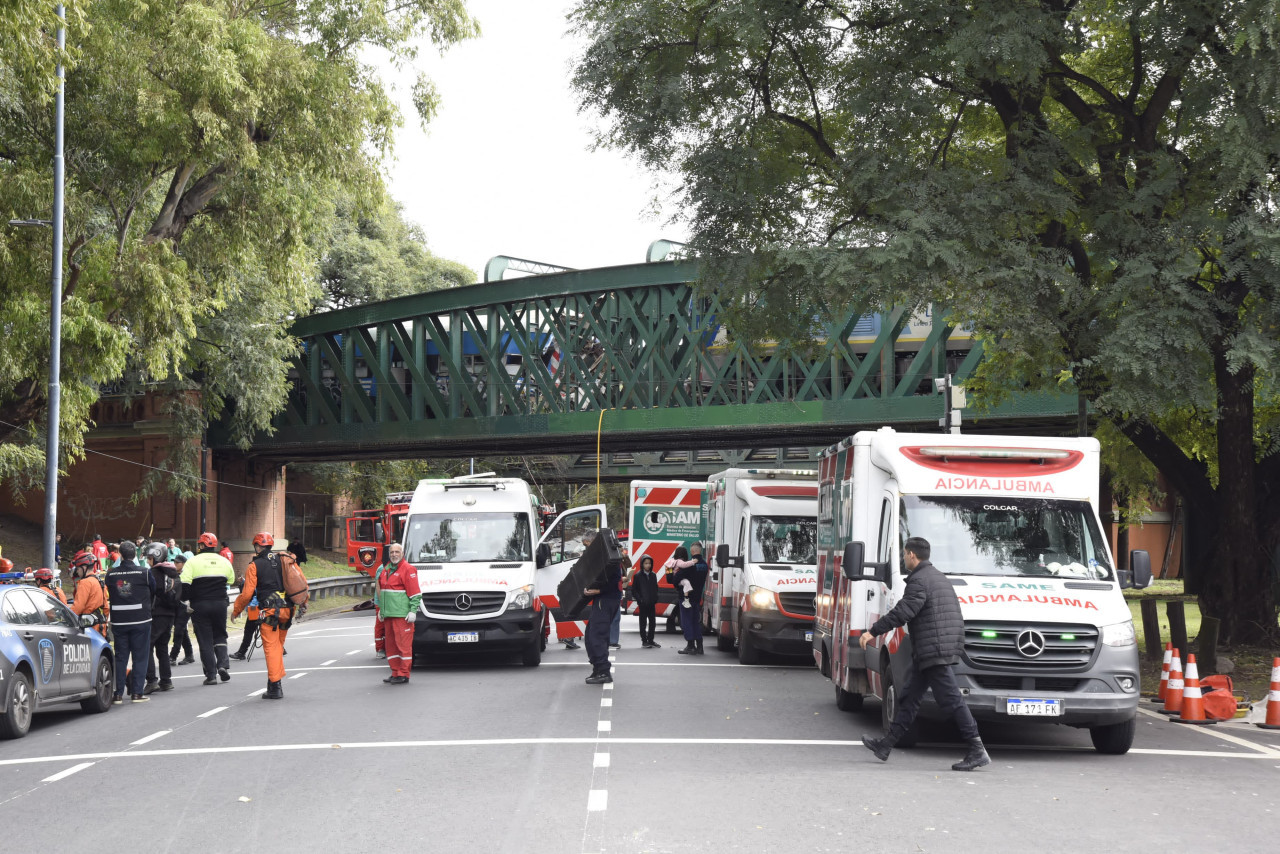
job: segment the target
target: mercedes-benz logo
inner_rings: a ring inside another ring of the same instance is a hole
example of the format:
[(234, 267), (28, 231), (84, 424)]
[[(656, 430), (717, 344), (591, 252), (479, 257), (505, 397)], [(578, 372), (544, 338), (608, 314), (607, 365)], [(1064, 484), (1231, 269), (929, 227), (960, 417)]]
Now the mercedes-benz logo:
[(1036, 657), (1044, 651), (1046, 645), (1044, 637), (1039, 631), (1027, 629), (1018, 634), (1016, 638), (1016, 647), (1019, 653), (1025, 657)]
[(470, 609), (472, 605), (472, 598), (467, 593), (462, 593), (457, 596), (455, 600), (455, 605), (459, 611), (465, 611)]

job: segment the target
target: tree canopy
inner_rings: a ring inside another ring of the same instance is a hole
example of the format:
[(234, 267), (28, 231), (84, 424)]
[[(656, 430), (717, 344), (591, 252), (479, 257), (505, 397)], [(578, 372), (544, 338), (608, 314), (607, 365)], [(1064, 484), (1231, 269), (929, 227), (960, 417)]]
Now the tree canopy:
[[(431, 259), (386, 205), (381, 169), (401, 117), (370, 59), (376, 51), (403, 68), (423, 39), (441, 50), (478, 32), (461, 0), (303, 0), (284, 4), (268, 0), (76, 0), (68, 5), (66, 100), (66, 232), (64, 257), (62, 419), (65, 453), (77, 454), (89, 409), (101, 384), (124, 378), (137, 387), (198, 388), (198, 410), (178, 419), (194, 432), (222, 417), (240, 443), (268, 425), (285, 400), (288, 359), (294, 349), (286, 321), (323, 303), (320, 265), (354, 214), (401, 228), (399, 272), (429, 274), (435, 284), (461, 275), (457, 269)], [(44, 465), (40, 445), (48, 365), (48, 231), (0, 228), (0, 444), (0, 477), (14, 477)], [(48, 216), (51, 200), (53, 40), (51, 4), (23, 0), (0, 9), (0, 219)], [(414, 102), (429, 110), (434, 102), (428, 81), (418, 81)]]
[(984, 339), (988, 353), (978, 385), (984, 396), (1036, 388), (1078, 391), (1158, 467), (1188, 505), (1193, 577), (1207, 612), (1222, 619), (1224, 640), (1263, 641), (1277, 636), (1272, 568), (1280, 559), (1280, 236), (1275, 221), (1280, 122), (1280, 7), (1267, 0), (1205, 3), (1194, 0), (1044, 0), (1034, 3), (933, 0), (580, 0), (570, 20), (588, 44), (573, 78), (586, 108), (603, 115), (602, 141), (632, 152), (649, 166), (678, 169), (694, 247), (704, 258), (704, 276), (734, 298), (738, 332), (800, 341), (815, 334), (813, 306), (836, 316), (857, 297), (885, 306), (943, 305)]

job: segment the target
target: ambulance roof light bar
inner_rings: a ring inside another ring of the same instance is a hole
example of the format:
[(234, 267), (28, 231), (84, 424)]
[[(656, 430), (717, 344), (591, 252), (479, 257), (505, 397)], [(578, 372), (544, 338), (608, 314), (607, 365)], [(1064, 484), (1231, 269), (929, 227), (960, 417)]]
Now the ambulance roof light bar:
[(786, 477), (799, 477), (808, 478), (813, 477), (817, 471), (812, 469), (796, 470), (766, 469), (748, 469), (746, 474), (757, 476), (763, 476), (767, 478)]
[(980, 459), (1014, 461), (1039, 460), (1055, 460), (1066, 459), (1071, 456), (1069, 451), (1057, 449), (1025, 448), (977, 447), (945, 447), (935, 446), (919, 448), (919, 454), (924, 457), (955, 459)]

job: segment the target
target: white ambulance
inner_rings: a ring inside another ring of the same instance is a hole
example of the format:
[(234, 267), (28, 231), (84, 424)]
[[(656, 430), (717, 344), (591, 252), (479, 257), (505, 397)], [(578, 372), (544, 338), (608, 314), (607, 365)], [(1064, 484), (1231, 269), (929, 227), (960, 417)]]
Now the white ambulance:
[(816, 581), (817, 478), (814, 471), (730, 469), (708, 478), (708, 509), (706, 515), (706, 537), (710, 545), (711, 569), (703, 599), (703, 625), (717, 633), (717, 649), (732, 652), (736, 643), (740, 663), (758, 664), (761, 652), (807, 656), (812, 643)]
[[(965, 620), (964, 650), (956, 676), (970, 709), (978, 720), (1034, 720), (1088, 728), (1097, 751), (1122, 755), (1133, 743), (1139, 695), (1139, 663), (1133, 623), (1121, 589), (1150, 583), (1150, 564), (1146, 552), (1133, 552), (1132, 573), (1117, 571), (1098, 517), (1099, 445), (1092, 439), (898, 433), (887, 427), (875, 432), (860, 432), (824, 452), (820, 467), (817, 618), (812, 653), (822, 673), (834, 682), (837, 706), (845, 710), (859, 709), (865, 696), (880, 698), (885, 729), (894, 715), (896, 693), (911, 665), (911, 638), (904, 628), (889, 632), (862, 651), (857, 638), (898, 602), (906, 583), (902, 549), (907, 537), (920, 536), (931, 544), (931, 562), (952, 580)], [(938, 711), (928, 696), (922, 714)]]
[(527, 484), (523, 480), (483, 475), (421, 481), (411, 498), (403, 532), (404, 558), (415, 566), (423, 600), (415, 625), (414, 650), (416, 658), (427, 658), (436, 653), (518, 652), (526, 666), (538, 666), (546, 643), (549, 615), (548, 598), (581, 552), (583, 535), (606, 524), (604, 505), (576, 508), (561, 514), (542, 537), (537, 539), (537, 508)]
[[(666, 573), (661, 569), (681, 545), (687, 550), (696, 542), (701, 542), (704, 536), (703, 513), (707, 498), (707, 483), (687, 481), (632, 480), (630, 484), (629, 515), (630, 524), (628, 553), (633, 566), (638, 568), (643, 556), (653, 557), (655, 571), (659, 577), (659, 601), (656, 607), (657, 617), (666, 619), (668, 632), (677, 629), (677, 598)], [(636, 614), (636, 606), (627, 592), (623, 603), (627, 613)]]

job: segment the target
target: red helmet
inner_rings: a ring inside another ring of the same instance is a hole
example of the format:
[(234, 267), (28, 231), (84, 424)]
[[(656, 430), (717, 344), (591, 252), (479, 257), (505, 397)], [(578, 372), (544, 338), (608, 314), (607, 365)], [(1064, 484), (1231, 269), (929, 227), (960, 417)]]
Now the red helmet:
[(82, 550), (75, 555), (70, 564), (73, 568), (82, 566), (93, 567), (98, 565), (98, 558), (91, 552)]
[(0, 557), (0, 572), (9, 572), (13, 570), (13, 565), (12, 561), (6, 558)]
[(213, 533), (205, 532), (200, 535), (197, 541), (198, 545), (210, 548), (217, 548), (218, 542), (217, 538)]
[(43, 581), (52, 582), (54, 577), (52, 570), (48, 568), (41, 568), (34, 571), (33, 576), (36, 581)]
[(259, 532), (253, 539), (253, 544), (256, 548), (260, 546), (269, 548), (274, 546), (274, 536), (269, 532)]

